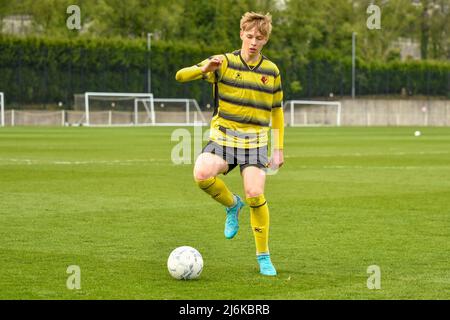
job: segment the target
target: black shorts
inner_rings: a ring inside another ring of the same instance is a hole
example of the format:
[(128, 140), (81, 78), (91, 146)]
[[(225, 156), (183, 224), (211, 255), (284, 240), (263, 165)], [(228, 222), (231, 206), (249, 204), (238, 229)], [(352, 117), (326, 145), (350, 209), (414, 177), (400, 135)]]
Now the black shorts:
[(204, 148), (203, 147), (202, 153), (210, 153), (218, 155), (228, 163), (228, 169), (226, 174), (233, 170), (237, 165), (240, 165), (240, 172), (242, 173), (243, 169), (249, 166), (254, 166), (264, 170), (268, 167), (268, 149), (267, 145), (263, 147), (249, 149), (237, 148), (222, 146), (210, 140)]

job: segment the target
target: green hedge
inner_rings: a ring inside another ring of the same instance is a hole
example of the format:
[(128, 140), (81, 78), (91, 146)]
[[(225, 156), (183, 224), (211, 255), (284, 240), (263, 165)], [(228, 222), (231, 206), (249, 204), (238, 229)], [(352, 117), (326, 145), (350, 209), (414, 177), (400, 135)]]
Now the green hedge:
[[(186, 43), (154, 42), (151, 53), (147, 51), (145, 40), (102, 39), (90, 38), (67, 39), (23, 38), (0, 36), (0, 90), (6, 93), (8, 103), (25, 104), (54, 104), (60, 101), (69, 106), (73, 104), (73, 94), (89, 91), (122, 92), (146, 92), (147, 84), (147, 67), (151, 65), (152, 77), (152, 90), (156, 97), (171, 97), (196, 98), (203, 105), (212, 101), (211, 94), (211, 85), (200, 81), (187, 84), (178, 84), (174, 78), (177, 70), (184, 66), (192, 65), (213, 54), (224, 52), (226, 48), (212, 48)], [(386, 63), (357, 60), (357, 95), (400, 94), (403, 87), (409, 95), (423, 95), (450, 96), (450, 63), (431, 61), (391, 62)], [(351, 95), (351, 59), (338, 57), (329, 52), (316, 52), (307, 57), (297, 56), (287, 49), (286, 52), (272, 52), (268, 50), (264, 53), (277, 63), (282, 73), (286, 99), (318, 97), (328, 97), (331, 92), (336, 96)]]

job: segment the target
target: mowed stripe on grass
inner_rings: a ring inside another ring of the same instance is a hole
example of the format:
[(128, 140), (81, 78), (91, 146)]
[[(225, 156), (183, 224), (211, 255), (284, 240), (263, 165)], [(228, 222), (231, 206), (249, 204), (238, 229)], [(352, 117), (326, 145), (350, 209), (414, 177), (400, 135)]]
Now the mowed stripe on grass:
[[(420, 128), (422, 136), (414, 137), (415, 128), (286, 128), (286, 163), (277, 175), (267, 177), (266, 194), (271, 214), (271, 230), (270, 247), (273, 261), (280, 274), (274, 278), (261, 277), (258, 273), (247, 206), (241, 216), (241, 229), (234, 240), (226, 240), (223, 235), (224, 210), (199, 190), (192, 179), (192, 164), (176, 165), (171, 162), (172, 148), (178, 143), (170, 140), (173, 128), (0, 128), (0, 261), (0, 299), (449, 299), (450, 277), (448, 270), (448, 254), (450, 247), (450, 208), (450, 128)], [(171, 278), (166, 269), (166, 261), (172, 249), (183, 244), (193, 246), (202, 253), (206, 267), (197, 281), (178, 281)], [(81, 290), (67, 290), (68, 265), (79, 265), (81, 270)], [(367, 289), (367, 267), (377, 264), (381, 271), (381, 290)], [(242, 195), (242, 186), (238, 169), (223, 178), (232, 190)]]

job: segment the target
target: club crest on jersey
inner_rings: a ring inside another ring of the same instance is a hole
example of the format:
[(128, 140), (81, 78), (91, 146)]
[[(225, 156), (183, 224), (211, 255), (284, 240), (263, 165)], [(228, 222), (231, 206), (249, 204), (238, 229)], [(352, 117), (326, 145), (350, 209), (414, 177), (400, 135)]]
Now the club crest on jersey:
[(261, 80), (264, 85), (268, 82), (268, 78), (266, 76), (262, 76), (261, 79)]

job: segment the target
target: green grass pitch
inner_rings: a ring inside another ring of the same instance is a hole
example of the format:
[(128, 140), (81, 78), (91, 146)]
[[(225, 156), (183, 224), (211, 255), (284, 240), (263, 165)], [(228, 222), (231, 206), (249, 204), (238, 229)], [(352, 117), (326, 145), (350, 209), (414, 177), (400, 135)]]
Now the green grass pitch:
[[(223, 235), (224, 209), (197, 188), (192, 178), (192, 165), (174, 165), (171, 161), (171, 150), (178, 143), (171, 141), (172, 128), (23, 128), (0, 128), (0, 299), (449, 299), (450, 292), (450, 128), (420, 128), (422, 136), (414, 137), (415, 128), (287, 128), (286, 133), (285, 165), (276, 176), (268, 176), (265, 193), (271, 213), (270, 247), (273, 261), (279, 272), (278, 277), (264, 277), (258, 274), (253, 236), (249, 225), (249, 208), (245, 208), (240, 219), (241, 229), (234, 240), (226, 240)], [(205, 265), (200, 280), (180, 281), (171, 278), (165, 265), (170, 251), (181, 245), (193, 246), (201, 252)], [(81, 272), (81, 290), (69, 290), (66, 286), (68, 265), (79, 265)], [(367, 267), (377, 264), (381, 271), (381, 289), (367, 289)], [(243, 195), (239, 170), (223, 178), (232, 190)]]

